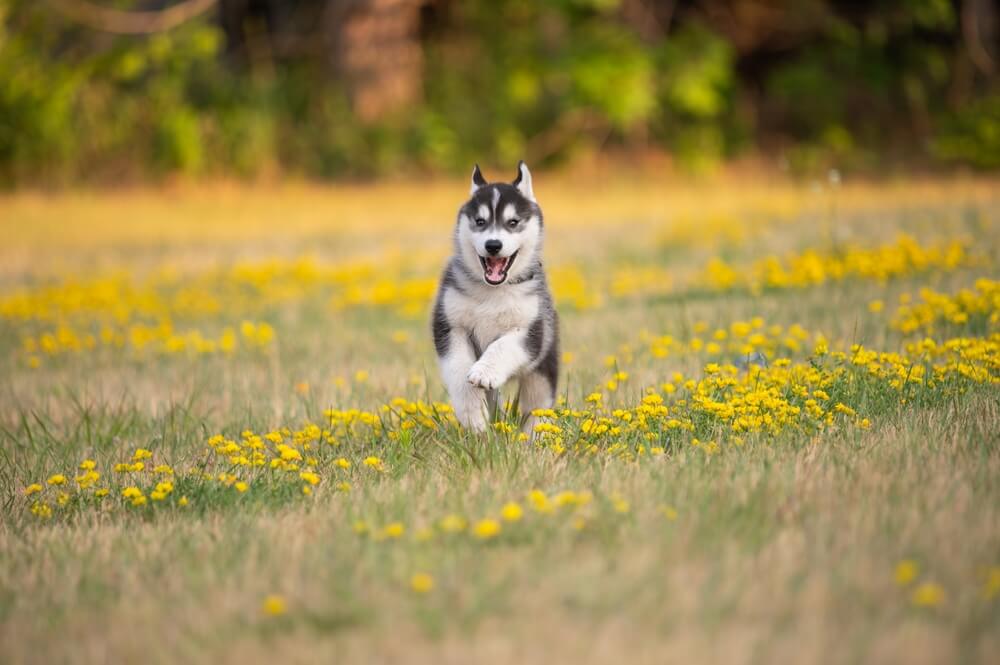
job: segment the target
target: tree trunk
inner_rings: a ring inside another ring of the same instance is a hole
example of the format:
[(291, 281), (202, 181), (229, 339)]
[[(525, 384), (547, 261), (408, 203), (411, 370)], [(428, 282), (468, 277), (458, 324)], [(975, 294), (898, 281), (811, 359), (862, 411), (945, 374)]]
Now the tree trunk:
[(424, 61), (420, 40), (421, 9), (426, 0), (360, 0), (344, 1), (330, 0), (324, 19), (324, 31), (329, 40), (330, 65), (346, 84), (355, 113), (363, 120), (372, 121), (411, 105), (420, 99), (422, 90)]

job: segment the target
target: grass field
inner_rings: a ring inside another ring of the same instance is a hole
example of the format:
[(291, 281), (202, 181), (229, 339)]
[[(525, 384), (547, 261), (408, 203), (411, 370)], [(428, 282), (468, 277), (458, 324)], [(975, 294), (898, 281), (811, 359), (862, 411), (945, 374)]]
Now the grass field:
[(508, 411), (481, 437), (456, 427), (438, 378), (426, 319), (464, 185), (205, 187), (114, 193), (15, 194), (0, 199), (0, 499), (0, 662), (468, 662), (987, 663), (1000, 651), (1000, 188), (996, 181), (956, 180), (798, 186), (760, 181), (664, 185), (648, 177), (608, 182), (535, 177), (547, 227), (546, 257), (562, 321), (564, 351), (559, 403), (528, 442)]

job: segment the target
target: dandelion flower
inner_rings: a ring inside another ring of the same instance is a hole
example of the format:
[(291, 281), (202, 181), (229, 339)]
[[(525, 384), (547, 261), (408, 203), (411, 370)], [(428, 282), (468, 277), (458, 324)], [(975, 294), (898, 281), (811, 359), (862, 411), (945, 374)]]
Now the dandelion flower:
[(983, 595), (987, 600), (991, 600), (999, 595), (1000, 595), (1000, 566), (993, 566), (986, 572), (986, 580), (983, 589)]
[(501, 516), (504, 521), (511, 522), (517, 522), (523, 517), (523, 509), (517, 502), (508, 502), (503, 507), (501, 511)]
[(52, 486), (62, 485), (66, 483), (66, 479), (65, 475), (61, 474), (56, 474), (48, 477), (47, 483)]
[(911, 598), (913, 605), (920, 607), (935, 607), (943, 603), (945, 596), (943, 588), (939, 584), (927, 582), (920, 585), (913, 591)]
[(27, 496), (43, 491), (43, 486), (37, 483), (34, 483), (24, 488), (24, 495)]
[(400, 522), (394, 522), (385, 526), (382, 531), (383, 538), (388, 539), (399, 539), (405, 534), (405, 526)]
[(463, 531), (466, 527), (467, 524), (465, 519), (458, 515), (454, 514), (449, 514), (440, 520), (439, 525), (441, 530), (447, 533), (457, 533)]
[(265, 597), (262, 603), (261, 609), (263, 613), (269, 616), (279, 616), (285, 614), (287, 611), (287, 604), (285, 599), (279, 595), (272, 594)]
[(432, 576), (427, 573), (415, 573), (411, 578), (410, 583), (411, 588), (414, 592), (422, 594), (430, 592), (434, 586), (434, 580)]
[(493, 519), (487, 518), (476, 523), (473, 529), (473, 533), (478, 539), (485, 540), (492, 539), (500, 533), (501, 529), (500, 523)]
[(246, 492), (249, 488), (249, 486), (245, 481), (239, 481), (234, 484), (234, 488), (239, 492), (242, 493)]

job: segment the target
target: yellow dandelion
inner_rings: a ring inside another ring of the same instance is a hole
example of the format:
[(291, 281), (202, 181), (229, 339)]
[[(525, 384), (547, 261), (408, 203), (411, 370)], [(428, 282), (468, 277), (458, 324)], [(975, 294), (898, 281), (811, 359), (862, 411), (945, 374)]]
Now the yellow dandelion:
[(473, 532), (476, 537), (481, 540), (488, 540), (497, 536), (501, 530), (501, 524), (495, 519), (486, 518), (481, 520), (474, 525)]
[(450, 514), (439, 520), (439, 528), (446, 533), (457, 533), (463, 531), (467, 525), (466, 520), (461, 516), (454, 514)]
[(279, 595), (273, 594), (265, 597), (261, 606), (261, 611), (268, 616), (279, 616), (285, 614), (287, 611), (287, 604), (285, 598)]
[(405, 526), (400, 522), (393, 522), (384, 527), (381, 533), (382, 537), (386, 539), (399, 539), (405, 534)]
[(911, 600), (914, 606), (928, 608), (937, 606), (943, 603), (945, 599), (945, 594), (943, 589), (940, 585), (930, 582), (921, 584), (915, 588), (911, 596)]
[(51, 486), (55, 486), (62, 485), (66, 483), (66, 476), (62, 474), (56, 474), (51, 476), (47, 479), (47, 483)]
[(33, 483), (25, 488), (23, 492), (25, 496), (29, 496), (36, 493), (43, 491), (43, 486), (37, 483)]
[(503, 507), (501, 511), (501, 516), (504, 521), (511, 522), (517, 522), (523, 517), (523, 509), (517, 502), (508, 502)]
[(421, 572), (415, 574), (411, 577), (410, 584), (411, 588), (414, 592), (422, 594), (430, 592), (434, 586), (434, 579), (430, 574)]
[(236, 490), (241, 493), (245, 492), (249, 489), (249, 485), (243, 481), (238, 481), (233, 485)]

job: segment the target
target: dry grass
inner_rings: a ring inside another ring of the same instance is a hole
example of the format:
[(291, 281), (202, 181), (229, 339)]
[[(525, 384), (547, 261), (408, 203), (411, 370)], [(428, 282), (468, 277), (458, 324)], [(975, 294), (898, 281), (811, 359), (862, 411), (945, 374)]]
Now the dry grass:
[[(44, 359), (40, 367), (29, 367), (20, 337), (38, 332), (35, 324), (0, 318), (0, 418), (5, 509), (0, 524), (0, 660), (7, 662), (316, 662), (726, 662), (989, 662), (1000, 647), (1000, 601), (986, 579), (1000, 567), (1000, 394), (993, 384), (905, 403), (882, 385), (856, 406), (873, 424), (749, 437), (746, 445), (725, 444), (715, 456), (685, 444), (654, 460), (563, 455), (496, 437), (478, 439), (451, 432), (384, 454), (386, 474), (354, 474), (350, 493), (334, 492), (326, 478), (311, 497), (204, 492), (202, 503), (140, 512), (121, 505), (34, 517), (22, 488), (93, 457), (103, 471), (143, 446), (180, 471), (202, 459), (208, 435), (270, 429), (320, 419), (326, 406), (373, 408), (394, 396), (442, 398), (424, 318), (373, 306), (333, 310), (324, 292), (248, 311), (229, 309), (191, 323), (212, 330), (247, 317), (273, 322), (278, 339), (266, 352), (206, 355), (125, 353), (104, 349)], [(904, 231), (923, 241), (963, 236), (981, 255), (980, 263), (914, 273), (886, 283), (861, 279), (790, 290), (710, 292), (678, 285), (668, 296), (609, 298), (589, 310), (562, 306), (565, 346), (575, 357), (566, 369), (563, 392), (573, 408), (608, 376), (603, 357), (614, 353), (631, 376), (609, 399), (628, 405), (676, 371), (698, 377), (706, 355), (682, 352), (660, 361), (648, 355), (642, 330), (685, 338), (703, 321), (708, 331), (757, 316), (786, 327), (796, 323), (838, 344), (900, 350), (907, 339), (889, 324), (899, 296), (929, 286), (948, 292), (996, 274), (998, 252), (996, 182), (862, 183), (824, 194), (782, 183), (663, 185), (644, 177), (599, 187), (536, 178), (549, 223), (549, 264), (573, 264), (596, 276), (626, 264), (664, 264), (679, 275), (696, 273), (713, 254), (743, 266), (759, 257), (846, 242), (877, 245)], [(169, 264), (188, 280), (219, 264), (309, 253), (332, 264), (397, 248), (421, 254), (415, 272), (436, 271), (462, 185), (438, 182), (424, 189), (396, 185), (327, 189), (293, 185), (259, 192), (230, 187), (121, 194), (14, 195), (0, 202), (10, 241), (0, 250), (4, 294), (56, 275), (96, 275), (113, 268), (140, 277)], [(513, 499), (525, 505), (526, 517), (489, 542), (439, 532), (425, 543), (416, 534), (454, 512), (474, 521)], [(586, 511), (534, 514), (524, 496), (533, 488), (594, 493)], [(407, 525), (405, 537), (390, 541), (353, 533), (358, 520), (375, 529), (397, 520)], [(945, 596), (928, 607), (914, 605), (913, 590), (922, 583), (938, 584)], [(893, 580), (898, 562), (913, 559), (920, 569), (916, 580), (902, 585)], [(272, 617), (260, 609), (269, 593), (283, 596), (288, 612)], [(410, 589), (411, 574), (431, 572), (435, 588), (424, 595)], [(347, 440), (344, 453), (384, 444)], [(886, 312), (868, 311), (875, 299), (886, 302)]]

